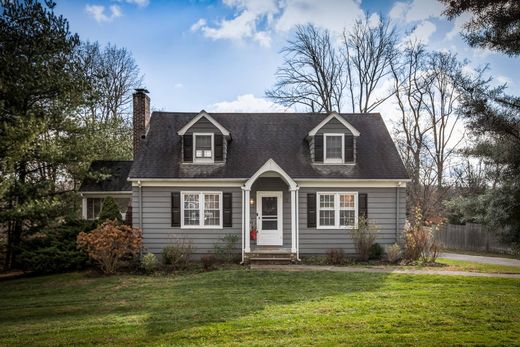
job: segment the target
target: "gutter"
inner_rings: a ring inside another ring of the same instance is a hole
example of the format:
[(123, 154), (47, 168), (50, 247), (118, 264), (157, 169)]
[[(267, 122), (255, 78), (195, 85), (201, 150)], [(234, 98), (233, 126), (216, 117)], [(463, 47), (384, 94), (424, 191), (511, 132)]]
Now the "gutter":
[(401, 184), (401, 182), (398, 182), (396, 188), (396, 211), (395, 230), (395, 235), (396, 243), (399, 243), (400, 241), (399, 239), (398, 241), (399, 229), (399, 208), (400, 208), (399, 204), (400, 200), (399, 197), (400, 193), (399, 191)]

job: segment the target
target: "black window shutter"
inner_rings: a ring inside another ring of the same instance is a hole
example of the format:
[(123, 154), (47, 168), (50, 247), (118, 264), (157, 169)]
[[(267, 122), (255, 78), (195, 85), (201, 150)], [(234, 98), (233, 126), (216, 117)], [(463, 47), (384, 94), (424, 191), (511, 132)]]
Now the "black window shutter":
[(358, 200), (359, 206), (358, 211), (359, 217), (363, 216), (364, 218), (368, 218), (368, 213), (367, 194), (365, 193), (362, 193), (358, 194)]
[(350, 135), (345, 135), (344, 139), (345, 143), (344, 145), (345, 147), (344, 154), (345, 152), (345, 162), (350, 162), (354, 161), (354, 136)]
[(219, 134), (215, 134), (214, 139), (215, 160), (216, 161), (222, 161), (224, 160), (223, 155), (224, 157), (224, 147), (223, 145), (224, 139), (223, 135)]
[(232, 193), (228, 192), (230, 193), (223, 193), (223, 227), (232, 227)]
[(314, 140), (314, 160), (317, 162), (323, 162), (323, 135), (315, 135)]
[(184, 135), (183, 138), (183, 158), (185, 162), (193, 162), (193, 135), (189, 134), (191, 135)]
[(181, 209), (180, 192), (172, 192), (171, 195), (171, 226), (174, 227), (180, 227), (181, 225)]
[(307, 227), (310, 228), (315, 228), (316, 226), (316, 193), (308, 193), (307, 196)]

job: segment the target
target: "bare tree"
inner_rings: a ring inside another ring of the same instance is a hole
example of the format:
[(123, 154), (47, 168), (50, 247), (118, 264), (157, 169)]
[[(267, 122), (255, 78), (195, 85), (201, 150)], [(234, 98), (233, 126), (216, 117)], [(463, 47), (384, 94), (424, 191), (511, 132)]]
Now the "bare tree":
[(428, 86), (427, 93), (427, 101), (425, 105), (430, 118), (432, 146), (427, 147), (436, 165), (437, 187), (441, 190), (443, 183), (444, 175), (447, 163), (452, 155), (464, 138), (464, 134), (458, 134), (459, 127), (460, 113), (456, 112), (456, 107), (459, 96), (455, 81), (456, 76), (460, 76), (462, 66), (454, 54), (448, 53), (436, 52), (429, 55), (427, 70), (430, 76), (431, 82)]
[[(423, 180), (422, 174), (427, 173), (426, 177), (430, 177), (430, 172), (426, 166), (425, 154), (427, 154), (427, 143), (428, 133), (431, 129), (425, 108), (426, 98), (431, 76), (427, 75), (425, 71), (425, 65), (427, 54), (423, 45), (416, 42), (408, 42), (403, 50), (401, 62), (392, 61), (391, 68), (394, 84), (392, 91), (400, 111), (400, 117), (396, 124), (396, 137), (399, 149), (408, 171), (412, 180), (408, 193), (412, 210), (420, 206), (423, 210), (427, 207), (426, 201), (428, 200), (430, 191), (426, 185), (428, 180)], [(424, 216), (426, 211), (422, 210)]]
[(363, 19), (357, 20), (352, 30), (348, 32), (344, 29), (343, 36), (343, 48), (346, 70), (346, 83), (350, 97), (350, 101), (353, 112), (367, 113), (372, 111), (386, 100), (391, 97), (392, 93), (387, 93), (387, 95), (374, 99), (374, 93), (375, 89), (383, 79), (392, 73), (391, 64), (398, 58), (399, 52), (396, 48), (397, 36), (395, 27), (391, 25), (389, 20), (385, 18), (380, 18), (377, 24), (373, 24), (371, 18), (367, 13)]
[(131, 53), (126, 48), (119, 48), (114, 45), (109, 44), (105, 47), (101, 48), (98, 42), (93, 43), (87, 42), (81, 46), (79, 53), (81, 58), (84, 72), (94, 88), (92, 90), (88, 109), (84, 111), (85, 120), (95, 121), (105, 123), (116, 120), (126, 119), (130, 113), (130, 106), (132, 98), (132, 91), (142, 85), (142, 77), (138, 67)]
[(335, 111), (340, 112), (344, 87), (343, 83), (344, 65), (331, 40), (331, 33), (326, 30), (320, 30), (310, 24), (303, 26), (298, 26), (296, 30), (296, 38), (288, 43), (287, 47), (282, 50), (284, 57), (283, 65), (276, 72), (277, 81), (273, 89), (266, 91), (266, 96), (279, 104), (289, 107), (301, 104), (313, 112), (327, 112)]

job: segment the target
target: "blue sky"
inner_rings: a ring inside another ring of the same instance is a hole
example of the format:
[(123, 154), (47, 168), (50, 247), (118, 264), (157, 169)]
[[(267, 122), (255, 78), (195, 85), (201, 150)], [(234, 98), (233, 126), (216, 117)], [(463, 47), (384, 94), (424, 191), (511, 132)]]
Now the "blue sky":
[[(460, 38), (458, 29), (465, 18), (450, 22), (440, 16), (441, 4), (434, 0), (389, 1), (381, 0), (362, 1), (342, 0), (226, 0), (222, 1), (98, 0), (58, 1), (56, 11), (68, 18), (72, 32), (78, 33), (83, 40), (98, 41), (103, 44), (110, 42), (118, 46), (128, 48), (133, 54), (144, 76), (145, 87), (149, 88), (153, 109), (173, 111), (250, 111), (279, 110), (279, 107), (264, 99), (264, 92), (273, 85), (275, 72), (282, 60), (279, 52), (298, 24), (311, 23), (339, 34), (343, 27), (349, 28), (358, 16), (364, 12), (381, 14), (394, 20), (403, 36), (413, 35), (422, 40), (432, 50), (450, 50), (471, 61), (472, 67), (489, 63), (492, 74), (498, 82), (507, 82), (511, 92), (519, 93), (519, 61), (501, 54), (469, 48)], [(392, 118), (394, 106), (390, 101), (377, 110), (384, 114), (386, 119)]]

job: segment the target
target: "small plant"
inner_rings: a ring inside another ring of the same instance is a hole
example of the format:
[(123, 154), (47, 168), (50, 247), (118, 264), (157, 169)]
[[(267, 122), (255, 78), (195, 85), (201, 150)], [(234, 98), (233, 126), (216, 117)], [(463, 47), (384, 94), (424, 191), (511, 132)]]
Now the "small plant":
[(415, 210), (413, 222), (405, 227), (405, 237), (404, 258), (408, 261), (412, 262), (415, 261), (419, 261), (427, 263), (430, 262), (435, 262), (441, 249), (441, 245), (436, 239), (435, 234), (437, 231), (438, 226), (426, 227), (423, 224), (423, 217), (420, 209), (418, 206)]
[(379, 243), (375, 243), (370, 247), (369, 252), (369, 259), (372, 260), (379, 260), (381, 259), (384, 252), (382, 247)]
[(140, 250), (142, 241), (141, 230), (120, 224), (114, 220), (110, 220), (105, 222), (89, 233), (81, 232), (77, 237), (77, 246), (86, 251), (89, 257), (100, 266), (101, 271), (107, 274), (113, 274), (119, 269), (124, 260), (132, 260), (137, 256)]
[(394, 245), (389, 245), (385, 246), (386, 257), (387, 257), (388, 262), (393, 263), (397, 263), (401, 258), (401, 247), (396, 243), (392, 244)]
[(173, 244), (166, 247), (162, 250), (162, 258), (163, 264), (175, 270), (183, 269), (187, 267), (189, 261), (194, 249), (191, 243), (183, 240), (178, 240)]
[(237, 245), (239, 240), (239, 236), (234, 234), (228, 234), (222, 238), (222, 242), (219, 244), (215, 244), (214, 249), (215, 254), (217, 259), (223, 262), (232, 263), (230, 262), (235, 262), (239, 259), (238, 257), (239, 255), (237, 251)]
[(341, 265), (345, 264), (347, 259), (343, 250), (344, 249), (329, 249), (326, 254), (326, 263), (330, 265)]
[(368, 219), (362, 216), (358, 221), (358, 228), (352, 230), (352, 237), (354, 241), (354, 245), (360, 261), (368, 261), (370, 256), (370, 250), (375, 242), (376, 236), (380, 228), (377, 225), (368, 223)]
[(116, 220), (120, 223), (122, 222), (122, 218), (119, 207), (117, 203), (111, 196), (107, 197), (103, 200), (102, 208), (98, 219), (99, 219), (100, 222), (104, 222), (107, 220)]
[(144, 271), (144, 272), (149, 274), (154, 272), (157, 269), (158, 265), (158, 260), (155, 254), (151, 253), (146, 253), (148, 254), (144, 255), (141, 261), (141, 267)]
[(218, 260), (217, 259), (215, 256), (210, 254), (211, 255), (206, 255), (201, 257), (201, 261), (203, 266), (204, 271), (209, 271), (213, 269)]

